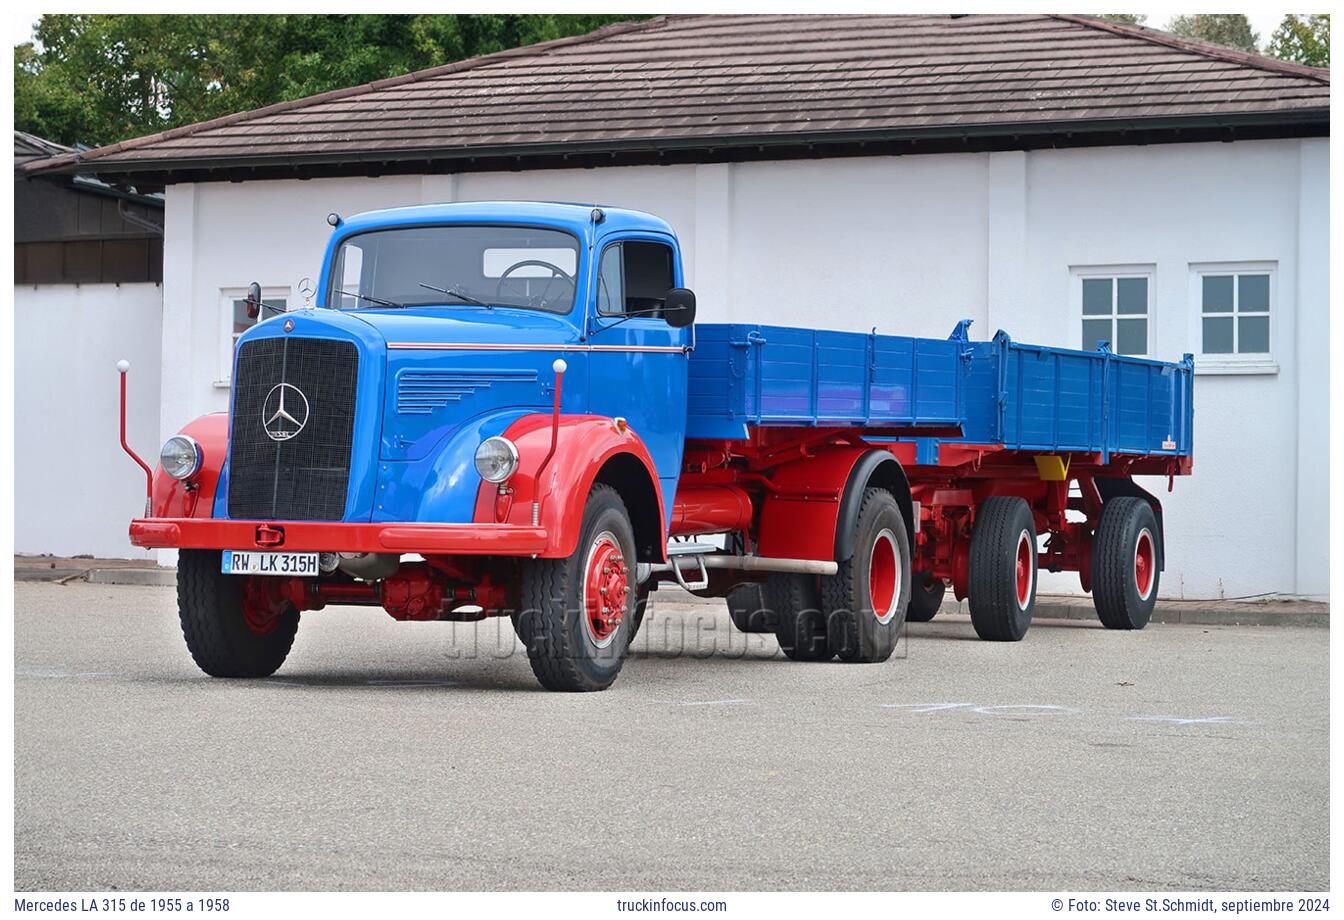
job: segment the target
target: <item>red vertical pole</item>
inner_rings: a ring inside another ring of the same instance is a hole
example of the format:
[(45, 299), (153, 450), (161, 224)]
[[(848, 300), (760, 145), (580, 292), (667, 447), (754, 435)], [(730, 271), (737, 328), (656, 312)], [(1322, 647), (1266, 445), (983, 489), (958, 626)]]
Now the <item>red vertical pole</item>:
[(149, 517), (152, 513), (153, 472), (147, 464), (128, 444), (126, 433), (127, 403), (127, 386), (126, 379), (130, 364), (124, 358), (116, 364), (120, 379), (120, 442), (123, 449), (144, 471), (146, 476), (146, 505), (145, 516)]
[(557, 358), (552, 364), (555, 374), (555, 378), (551, 443), (547, 454), (539, 466), (536, 475), (534, 483), (534, 496), (532, 512), (533, 526), (537, 526), (539, 522), (539, 498), (542, 478), (542, 474), (555, 452), (558, 442), (558, 430), (560, 415), (562, 381), (563, 375), (567, 369), (567, 364), (563, 358)]

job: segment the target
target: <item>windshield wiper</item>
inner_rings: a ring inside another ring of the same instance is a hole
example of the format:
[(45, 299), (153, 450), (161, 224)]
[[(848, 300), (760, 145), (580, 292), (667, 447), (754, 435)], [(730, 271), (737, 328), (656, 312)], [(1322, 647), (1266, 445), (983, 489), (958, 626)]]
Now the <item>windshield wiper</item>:
[(366, 301), (380, 305), (395, 308), (406, 308), (406, 304), (397, 303), (373, 297), (356, 292), (343, 290), (339, 290), (338, 293), (343, 295), (355, 297), (360, 299)]
[(457, 298), (463, 302), (473, 305), (484, 307), (488, 309), (493, 309), (492, 305), (471, 297), (455, 290), (445, 289), (421, 282), (418, 286), (434, 291), (452, 296)]

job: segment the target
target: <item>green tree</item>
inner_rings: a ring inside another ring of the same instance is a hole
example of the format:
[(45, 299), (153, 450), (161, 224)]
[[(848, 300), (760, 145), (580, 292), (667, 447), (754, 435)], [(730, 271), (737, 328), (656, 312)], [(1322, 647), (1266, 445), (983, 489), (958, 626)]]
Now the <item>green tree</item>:
[(1177, 16), (1168, 23), (1164, 30), (1183, 38), (1202, 41), (1250, 52), (1258, 52), (1258, 36), (1251, 28), (1248, 18), (1242, 14), (1194, 14)]
[(1144, 25), (1148, 19), (1146, 14), (1127, 13), (1111, 14), (1088, 14), (1096, 18), (1124, 24), (1135, 25)]
[(613, 22), (646, 16), (481, 14), (358, 15), (46, 14), (37, 23), (34, 41), (15, 47), (15, 126), (61, 143), (105, 144), (207, 119), (536, 42), (581, 34)]
[(1330, 14), (1287, 14), (1271, 37), (1267, 49), (1269, 54), (1278, 58), (1312, 66), (1329, 67)]

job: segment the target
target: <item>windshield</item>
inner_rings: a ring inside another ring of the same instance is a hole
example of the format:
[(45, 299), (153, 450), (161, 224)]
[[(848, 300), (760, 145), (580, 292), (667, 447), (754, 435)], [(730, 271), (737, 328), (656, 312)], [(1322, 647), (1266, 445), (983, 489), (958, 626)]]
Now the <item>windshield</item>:
[(566, 312), (574, 306), (579, 245), (575, 237), (563, 231), (522, 227), (494, 226), (433, 226), (396, 228), (358, 234), (343, 242), (334, 258), (327, 303), (338, 309), (386, 309), (390, 307), (442, 306), (466, 309), (505, 306)]

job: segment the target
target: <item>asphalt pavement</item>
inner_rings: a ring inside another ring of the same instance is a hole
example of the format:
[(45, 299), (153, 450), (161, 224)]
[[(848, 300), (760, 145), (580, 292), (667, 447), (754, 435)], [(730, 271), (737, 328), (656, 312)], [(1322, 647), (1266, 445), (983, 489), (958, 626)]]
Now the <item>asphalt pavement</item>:
[(980, 643), (961, 615), (910, 626), (897, 658), (881, 665), (797, 664), (781, 658), (772, 638), (733, 632), (721, 604), (682, 605), (658, 598), (618, 683), (602, 694), (558, 695), (540, 691), (507, 622), (400, 624), (376, 609), (336, 608), (305, 614), (289, 662), (269, 681), (218, 681), (197, 672), (180, 638), (172, 589), (72, 583), (16, 585), (15, 886), (21, 890), (522, 890), (997, 889), (1072, 891), (1127, 889), (1323, 889), (1328, 886), (1328, 629), (1154, 624), (1140, 633), (1111, 633), (1088, 621), (1039, 621), (1021, 644)]

